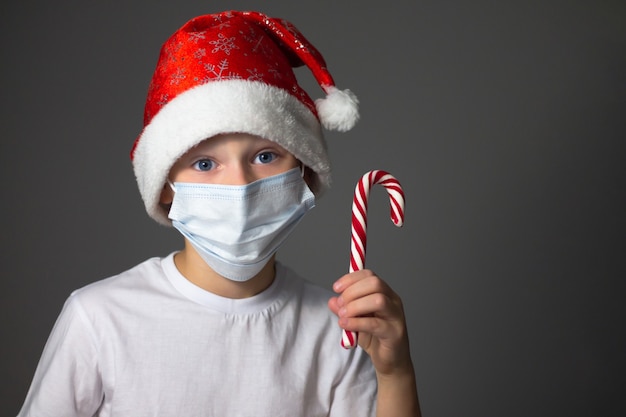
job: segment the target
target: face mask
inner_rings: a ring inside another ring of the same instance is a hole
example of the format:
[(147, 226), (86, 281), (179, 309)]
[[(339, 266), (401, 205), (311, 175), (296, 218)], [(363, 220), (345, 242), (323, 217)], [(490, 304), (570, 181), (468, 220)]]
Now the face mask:
[(300, 168), (295, 168), (284, 173), (266, 178), (241, 186), (189, 183), (176, 183), (172, 186), (175, 193), (169, 215), (173, 226), (187, 238), (207, 264), (220, 275), (235, 281), (245, 281), (256, 275), (264, 266), (307, 212), (314, 207), (314, 196), (302, 178)]

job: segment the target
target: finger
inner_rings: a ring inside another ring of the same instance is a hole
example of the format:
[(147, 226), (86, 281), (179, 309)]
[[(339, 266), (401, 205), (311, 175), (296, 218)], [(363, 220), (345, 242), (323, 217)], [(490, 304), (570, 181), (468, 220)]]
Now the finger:
[(365, 297), (369, 295), (378, 293), (383, 294), (391, 298), (396, 296), (387, 284), (374, 274), (370, 274), (365, 276), (354, 282), (349, 286), (344, 289), (339, 298), (339, 303), (347, 304), (357, 299)]
[(338, 316), (340, 307), (338, 303), (338, 297), (331, 297), (328, 301), (328, 306), (331, 311), (336, 315)]
[(341, 317), (346, 317), (348, 318), (362, 316), (375, 316), (384, 319), (388, 319), (392, 320), (396, 318), (400, 319), (402, 315), (399, 305), (386, 295), (382, 293), (378, 292), (358, 298), (344, 305), (337, 302), (337, 307), (339, 307), (337, 314)]
[(406, 338), (406, 327), (403, 320), (399, 317), (389, 318), (385, 318), (374, 315), (368, 316), (358, 316), (356, 317), (340, 316), (338, 322), (340, 327), (346, 330), (356, 332), (373, 337), (380, 340), (386, 340), (393, 345)]
[(333, 285), (333, 288), (335, 292), (339, 293), (343, 292), (346, 288), (363, 279), (371, 275), (374, 275), (372, 271), (364, 269), (347, 274), (338, 279)]
[(362, 317), (343, 317), (339, 319), (339, 325), (344, 329), (362, 334), (367, 334), (378, 339), (398, 339), (400, 336), (401, 329), (393, 322), (374, 316)]

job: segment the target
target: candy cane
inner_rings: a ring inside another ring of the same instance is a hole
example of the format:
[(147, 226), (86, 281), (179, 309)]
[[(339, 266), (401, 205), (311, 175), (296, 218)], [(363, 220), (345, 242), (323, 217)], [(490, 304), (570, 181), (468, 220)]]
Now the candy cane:
[[(367, 212), (369, 193), (372, 185), (379, 184), (385, 187), (390, 199), (391, 219), (396, 227), (402, 227), (404, 220), (404, 192), (398, 180), (392, 175), (387, 172), (380, 170), (374, 170), (368, 172), (362, 176), (355, 189), (352, 208), (351, 247), (351, 254), (349, 272), (353, 272), (363, 269), (365, 260), (366, 244)], [(358, 333), (350, 331), (343, 330), (341, 344), (344, 348), (349, 349), (356, 347), (358, 339)]]

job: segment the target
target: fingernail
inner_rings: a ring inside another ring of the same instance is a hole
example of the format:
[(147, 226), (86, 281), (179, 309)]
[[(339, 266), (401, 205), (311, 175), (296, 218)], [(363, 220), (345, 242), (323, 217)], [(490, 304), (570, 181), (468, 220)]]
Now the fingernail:
[(346, 314), (346, 308), (342, 308), (338, 311), (338, 315), (341, 317), (345, 316)]

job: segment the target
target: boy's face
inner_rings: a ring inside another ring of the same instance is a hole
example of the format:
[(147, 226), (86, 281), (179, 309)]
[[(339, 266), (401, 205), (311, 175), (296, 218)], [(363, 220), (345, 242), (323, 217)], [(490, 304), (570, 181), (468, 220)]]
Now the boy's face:
[[(300, 165), (299, 161), (290, 153), (274, 142), (253, 135), (241, 133), (220, 135), (204, 140), (180, 157), (172, 167), (168, 179), (172, 182), (202, 183), (228, 185), (244, 185), (263, 178), (279, 174)], [(167, 204), (171, 203), (173, 196), (170, 186), (165, 186), (161, 195), (161, 204)]]

